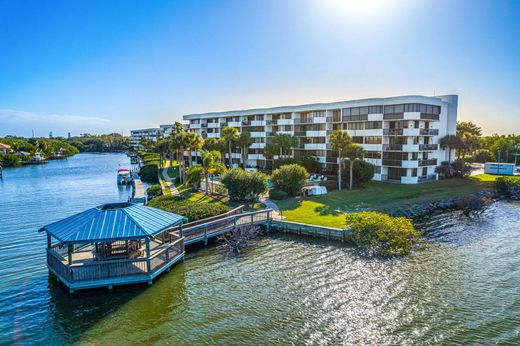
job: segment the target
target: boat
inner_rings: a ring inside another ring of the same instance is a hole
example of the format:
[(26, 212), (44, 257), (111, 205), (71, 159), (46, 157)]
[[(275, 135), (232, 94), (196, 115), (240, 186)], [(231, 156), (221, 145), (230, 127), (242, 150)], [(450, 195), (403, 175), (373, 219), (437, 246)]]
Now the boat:
[(120, 185), (127, 185), (131, 184), (133, 180), (130, 170), (126, 168), (119, 168), (117, 172), (117, 183)]

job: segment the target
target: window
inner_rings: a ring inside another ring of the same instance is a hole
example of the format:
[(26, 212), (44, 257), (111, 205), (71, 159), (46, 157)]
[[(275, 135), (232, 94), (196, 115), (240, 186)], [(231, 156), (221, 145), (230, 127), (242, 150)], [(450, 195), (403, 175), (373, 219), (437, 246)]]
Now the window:
[(352, 123), (348, 123), (348, 130), (363, 130), (364, 128), (364, 123), (362, 122), (354, 122)]
[(383, 113), (382, 106), (370, 106), (369, 109), (369, 114), (374, 114)]
[(380, 174), (381, 172), (381, 166), (374, 166), (374, 173), (376, 174)]
[(368, 107), (360, 107), (359, 110), (360, 108), (359, 113), (362, 114), (366, 114), (370, 113), (368, 111)]
[(353, 136), (352, 139), (353, 143), (362, 144), (363, 144), (363, 137), (361, 136)]
[(381, 152), (377, 151), (365, 151), (364, 154), (364, 158), (373, 159), (381, 159)]
[(381, 129), (382, 127), (382, 122), (380, 121), (369, 121), (365, 123), (365, 129)]
[(365, 139), (365, 144), (382, 144), (382, 137), (380, 136), (366, 136)]

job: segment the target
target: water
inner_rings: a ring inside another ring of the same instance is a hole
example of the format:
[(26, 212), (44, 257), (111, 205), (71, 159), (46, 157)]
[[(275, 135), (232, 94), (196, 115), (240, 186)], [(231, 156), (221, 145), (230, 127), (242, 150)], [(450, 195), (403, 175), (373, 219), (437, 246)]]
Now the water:
[(290, 236), (277, 236), (262, 239), (258, 245), (238, 258), (227, 258), (218, 247), (210, 247), (188, 253), (186, 260), (156, 281), (153, 286), (117, 287), (111, 293), (104, 289), (70, 295), (47, 274), (44, 255), (45, 237), (36, 232), (40, 226), (97, 204), (126, 199), (128, 191), (115, 186), (115, 167), (128, 158), (115, 154), (100, 155), (78, 155), (65, 161), (54, 161), (44, 166), (26, 167), (7, 171), (1, 184), (0, 234), (3, 242), (0, 251), (0, 344), (150, 344), (154, 343), (182, 345), (205, 344), (415, 344), (520, 344), (520, 318), (520, 203), (497, 202), (478, 220), (468, 220), (455, 214), (437, 217), (428, 225), (425, 239), (412, 255), (399, 259), (386, 260), (365, 258), (353, 248), (337, 243)]

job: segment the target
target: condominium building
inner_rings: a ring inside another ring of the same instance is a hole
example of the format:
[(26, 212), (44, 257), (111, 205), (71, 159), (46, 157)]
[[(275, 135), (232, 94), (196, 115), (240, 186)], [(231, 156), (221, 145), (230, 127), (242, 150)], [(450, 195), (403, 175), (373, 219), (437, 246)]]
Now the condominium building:
[(146, 128), (148, 129), (131, 130), (130, 141), (132, 147), (137, 150), (142, 150), (144, 149), (141, 143), (142, 139), (150, 140), (156, 142), (162, 137), (163, 133), (163, 128)]
[[(189, 130), (196, 132), (207, 138), (219, 138), (221, 129), (226, 126), (235, 127), (241, 132), (249, 132), (255, 141), (248, 151), (246, 166), (262, 168), (269, 168), (273, 163), (264, 156), (263, 150), (276, 133), (285, 133), (298, 137), (299, 145), (293, 149), (293, 158), (298, 159), (308, 156), (316, 158), (326, 171), (337, 171), (337, 154), (332, 151), (328, 137), (333, 130), (344, 130), (365, 150), (364, 160), (375, 165), (374, 180), (399, 182), (405, 184), (411, 184), (436, 179), (435, 168), (440, 162), (453, 160), (453, 155), (449, 159), (448, 151), (439, 147), (438, 140), (448, 134), (455, 134), (456, 128), (458, 95), (437, 96), (433, 97), (412, 95), (406, 96), (364, 99), (330, 103), (310, 104), (304, 105), (185, 115), (184, 120), (189, 121)], [(240, 162), (241, 156), (239, 149), (231, 155), (234, 163)]]

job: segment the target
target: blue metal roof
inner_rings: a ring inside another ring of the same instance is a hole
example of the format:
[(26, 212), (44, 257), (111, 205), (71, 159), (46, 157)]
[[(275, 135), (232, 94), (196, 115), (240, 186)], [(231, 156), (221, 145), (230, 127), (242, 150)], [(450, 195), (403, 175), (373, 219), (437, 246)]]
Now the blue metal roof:
[(142, 238), (154, 235), (174, 226), (187, 221), (186, 217), (158, 209), (146, 206), (125, 203), (121, 204), (110, 204), (88, 210), (42, 227), (39, 231), (46, 231), (61, 242), (75, 243), (109, 241), (127, 239), (133, 239)]

